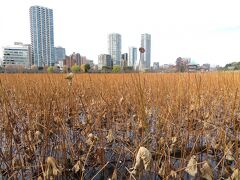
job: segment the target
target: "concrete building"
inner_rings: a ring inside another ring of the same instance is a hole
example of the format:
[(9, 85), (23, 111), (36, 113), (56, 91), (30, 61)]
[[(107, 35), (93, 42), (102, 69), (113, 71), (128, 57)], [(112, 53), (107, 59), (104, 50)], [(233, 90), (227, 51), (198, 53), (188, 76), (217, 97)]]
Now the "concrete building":
[(102, 54), (98, 56), (98, 69), (101, 70), (103, 69), (101, 68), (105, 66), (111, 68), (113, 67), (113, 63), (112, 60), (111, 55), (107, 54)]
[(108, 35), (108, 52), (111, 56), (113, 63), (113, 65), (120, 65), (121, 59), (121, 52), (122, 44), (121, 35), (117, 33), (112, 33)]
[(196, 72), (196, 71), (200, 70), (200, 68), (199, 64), (188, 64), (187, 66), (188, 72)]
[(9, 66), (7, 65), (16, 66), (21, 66), (25, 68), (29, 68), (31, 65), (31, 49), (29, 44), (25, 44), (21, 43), (17, 42), (19, 43), (14, 43), (14, 45), (10, 46), (3, 47), (3, 60), (2, 62), (3, 66)]
[(126, 67), (128, 64), (128, 53), (125, 53), (121, 55), (121, 61), (120, 66), (122, 67)]
[[(144, 54), (145, 50), (143, 47), (144, 51), (144, 52), (141, 52), (140, 50), (140, 58), (138, 63), (138, 67), (136, 69), (140, 71), (145, 71), (146, 67), (146, 61), (145, 63), (144, 58), (145, 54)], [(141, 49), (143, 48), (139, 48), (139, 50)]]
[(31, 35), (32, 55), (32, 60), (33, 64), (39, 67), (49, 66), (53, 66), (55, 63), (55, 58), (54, 37), (53, 16), (53, 10), (45, 7), (37, 6), (31, 6), (30, 9), (30, 19)]
[(210, 71), (210, 64), (202, 64), (201, 68), (200, 66), (201, 71)]
[(160, 69), (159, 62), (154, 62), (153, 65), (153, 70), (159, 70)]
[(94, 61), (92, 60), (87, 59), (87, 64), (89, 64), (91, 68), (94, 66)]
[(60, 47), (55, 47), (55, 62), (63, 61), (65, 59), (66, 53), (65, 48), (58, 46)]
[(137, 48), (135, 47), (129, 47), (129, 51), (128, 66), (130, 66), (135, 67), (137, 62)]
[[(145, 50), (145, 53), (143, 55), (143, 61), (142, 66), (143, 66), (144, 66), (144, 69), (150, 69), (151, 63), (151, 35), (149, 34), (144, 33), (146, 34), (141, 34), (141, 48), (142, 46)], [(142, 68), (143, 68), (143, 67), (140, 67)]]
[(176, 60), (176, 68), (177, 72), (185, 72), (188, 68), (188, 64), (190, 64), (191, 60), (191, 58), (186, 58), (178, 57)]
[(81, 57), (80, 65), (83, 64), (88, 64), (88, 62), (86, 56), (81, 56), (80, 59)]

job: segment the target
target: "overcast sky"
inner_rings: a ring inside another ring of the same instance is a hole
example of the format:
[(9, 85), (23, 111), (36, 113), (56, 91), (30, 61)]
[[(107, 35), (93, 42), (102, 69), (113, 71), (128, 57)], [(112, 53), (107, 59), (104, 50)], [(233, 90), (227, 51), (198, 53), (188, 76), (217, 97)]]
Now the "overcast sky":
[(54, 20), (55, 46), (60, 46), (65, 47), (68, 55), (73, 52), (78, 52), (97, 63), (97, 56), (102, 53), (107, 53), (107, 34), (113, 32), (122, 34), (122, 53), (128, 52), (128, 46), (133, 46), (140, 47), (140, 39), (142, 33), (148, 33), (152, 35), (152, 50), (151, 61), (161, 62), (159, 64), (174, 63), (177, 57), (191, 57), (193, 61), (201, 64), (206, 63), (225, 65), (226, 63), (234, 61), (240, 61), (240, 0), (227, 0), (0, 0), (0, 47), (7, 45), (11, 45), (16, 41), (20, 41), (26, 43), (30, 43), (29, 7), (33, 5), (38, 5), (53, 8)]

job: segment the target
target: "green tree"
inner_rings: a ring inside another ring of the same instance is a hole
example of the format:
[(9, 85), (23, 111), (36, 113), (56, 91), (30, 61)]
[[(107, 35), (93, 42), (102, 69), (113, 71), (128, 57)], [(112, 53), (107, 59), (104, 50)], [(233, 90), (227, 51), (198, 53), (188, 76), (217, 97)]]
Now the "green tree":
[(53, 73), (54, 71), (54, 70), (53, 66), (49, 66), (47, 69), (48, 74), (49, 73)]
[(117, 73), (121, 72), (121, 67), (117, 65), (115, 66), (113, 66), (112, 72)]
[(76, 64), (71, 67), (71, 71), (74, 73), (78, 73), (80, 71), (80, 67)]
[(85, 71), (87, 72), (91, 69), (90, 64), (86, 64), (85, 67)]
[(81, 67), (81, 71), (86, 73), (87, 72), (90, 70), (90, 65), (88, 64), (82, 64)]
[(125, 66), (127, 67), (123, 67), (124, 72), (132, 72), (133, 70), (133, 66)]

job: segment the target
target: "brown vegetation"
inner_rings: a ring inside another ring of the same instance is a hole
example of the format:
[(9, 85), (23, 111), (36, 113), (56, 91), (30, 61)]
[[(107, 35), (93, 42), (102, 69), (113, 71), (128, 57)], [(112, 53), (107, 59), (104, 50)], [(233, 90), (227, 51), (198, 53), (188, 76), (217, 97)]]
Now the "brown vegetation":
[(191, 178), (217, 179), (224, 178), (238, 178), (239, 160), (240, 96), (239, 92), (240, 82), (240, 73), (226, 73), (176, 74), (94, 74), (69, 75), (66, 79), (66, 74), (33, 74), (29, 75), (19, 74), (0, 74), (0, 177), (36, 179), (49, 179), (60, 177), (67, 179), (97, 179), (101, 177), (110, 178), (137, 179), (143, 175), (146, 179), (157, 178), (169, 179), (180, 178), (186, 179)]

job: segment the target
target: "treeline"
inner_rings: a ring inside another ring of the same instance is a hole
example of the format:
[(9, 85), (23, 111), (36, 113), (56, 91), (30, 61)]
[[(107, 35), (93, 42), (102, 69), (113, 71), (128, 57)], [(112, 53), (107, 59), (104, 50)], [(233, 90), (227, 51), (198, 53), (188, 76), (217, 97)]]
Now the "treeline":
[(240, 70), (240, 62), (231, 62), (233, 63), (226, 64), (224, 68), (224, 70)]

